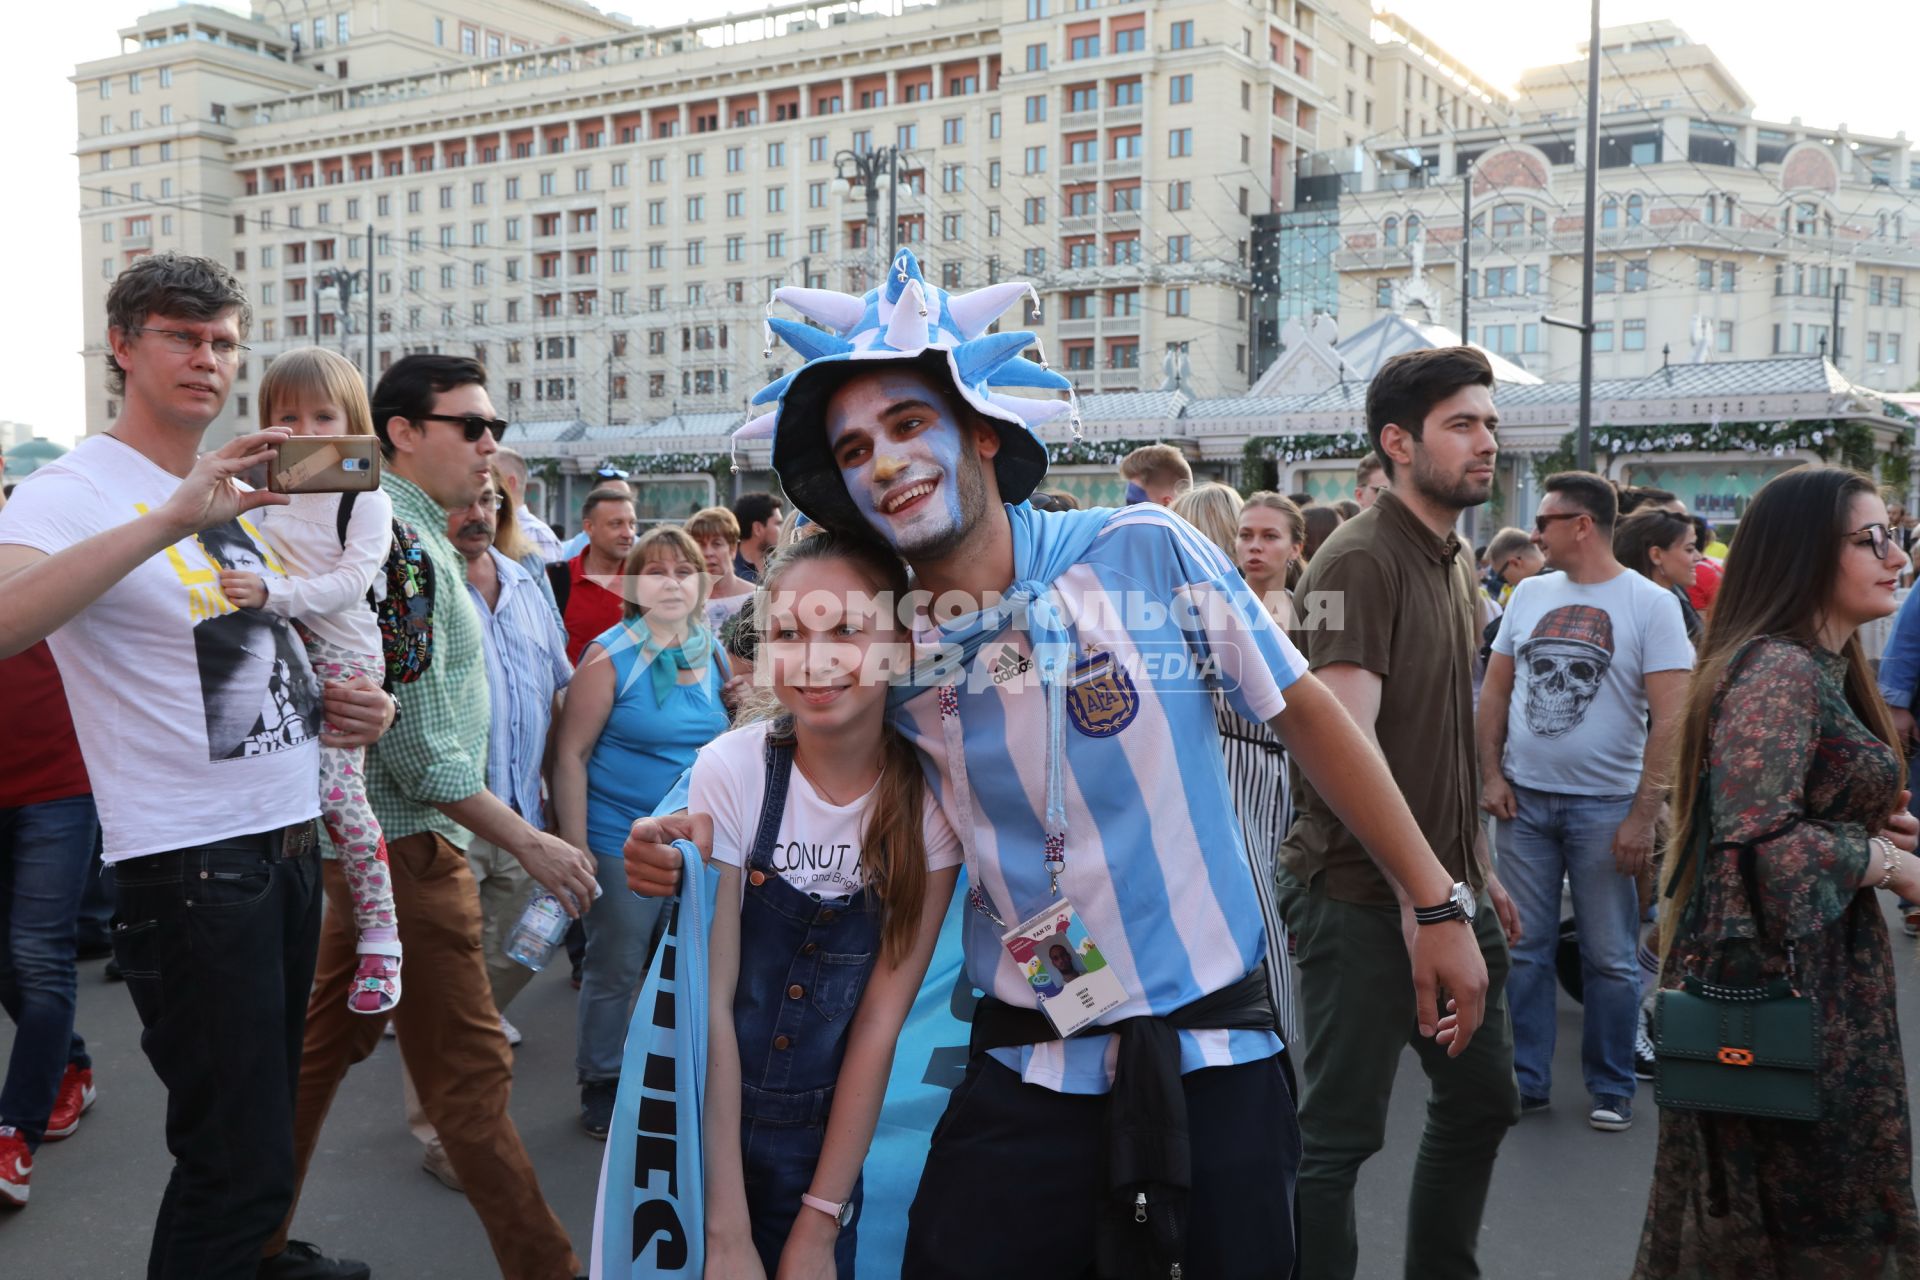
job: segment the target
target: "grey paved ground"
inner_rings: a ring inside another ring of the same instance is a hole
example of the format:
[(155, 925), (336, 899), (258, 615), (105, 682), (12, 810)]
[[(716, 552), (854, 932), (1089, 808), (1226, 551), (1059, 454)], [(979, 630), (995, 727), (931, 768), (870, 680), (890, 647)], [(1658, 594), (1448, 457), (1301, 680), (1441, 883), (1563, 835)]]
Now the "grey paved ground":
[[(0, 1275), (10, 1280), (93, 1279), (142, 1276), (151, 1217), (168, 1165), (161, 1132), (163, 1096), (138, 1049), (138, 1021), (123, 990), (103, 980), (100, 961), (82, 967), (81, 1025), (96, 1058), (101, 1099), (74, 1139), (42, 1148), (28, 1210), (0, 1216)], [(1504, 1144), (1485, 1226), (1482, 1259), (1488, 1277), (1530, 1280), (1619, 1280), (1627, 1274), (1644, 1207), (1657, 1123), (1649, 1091), (1642, 1090), (1636, 1126), (1626, 1134), (1601, 1134), (1587, 1128), (1577, 1065), (1578, 1009), (1563, 1001), (1555, 1110), (1524, 1122)], [(478, 1223), (463, 1200), (418, 1170), (418, 1149), (403, 1124), (397, 1052), (390, 1040), (349, 1076), (325, 1131), (295, 1233), (373, 1263), (380, 1280), (477, 1280), (497, 1274)], [(539, 976), (511, 1011), (528, 1038), (518, 1052), (514, 1116), (552, 1202), (584, 1251), (602, 1147), (575, 1129), (572, 1062), (573, 996), (562, 967)], [(1361, 1188), (1362, 1276), (1387, 1278), (1402, 1275), (1404, 1198), (1425, 1107), (1425, 1084), (1410, 1053), (1404, 1063), (1392, 1114), (1388, 1149), (1366, 1167)], [(1895, 938), (1902, 961), (1902, 1023), (1920, 1026), (1920, 973), (1912, 970), (1913, 943)], [(11, 1026), (0, 1021), (0, 1056), (11, 1047)], [(1910, 1089), (1916, 1054), (1908, 1050)]]

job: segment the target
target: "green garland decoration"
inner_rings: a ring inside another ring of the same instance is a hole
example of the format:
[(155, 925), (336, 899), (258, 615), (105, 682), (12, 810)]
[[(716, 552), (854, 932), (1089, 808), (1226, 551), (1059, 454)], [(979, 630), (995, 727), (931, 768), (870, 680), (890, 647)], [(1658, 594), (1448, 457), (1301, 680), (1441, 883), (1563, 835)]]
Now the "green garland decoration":
[(1243, 497), (1259, 489), (1278, 486), (1278, 465), (1282, 462), (1324, 459), (1357, 460), (1371, 449), (1371, 441), (1365, 434), (1356, 432), (1312, 433), (1250, 437), (1244, 444), (1238, 486)]
[(732, 469), (731, 455), (723, 452), (673, 452), (665, 453), (623, 455), (606, 459), (608, 464), (636, 475), (710, 475), (723, 486)]
[[(1871, 474), (1883, 460), (1870, 425), (1857, 420), (1824, 418), (1794, 420), (1680, 424), (1604, 425), (1591, 429), (1595, 457), (1615, 458), (1639, 453), (1694, 452), (1783, 457), (1803, 450)], [(1537, 478), (1574, 468), (1577, 432), (1567, 432), (1552, 452), (1534, 457), (1533, 469)]]
[(1139, 438), (1116, 438), (1112, 439), (1083, 439), (1047, 445), (1050, 465), (1114, 465), (1138, 448), (1165, 441)]

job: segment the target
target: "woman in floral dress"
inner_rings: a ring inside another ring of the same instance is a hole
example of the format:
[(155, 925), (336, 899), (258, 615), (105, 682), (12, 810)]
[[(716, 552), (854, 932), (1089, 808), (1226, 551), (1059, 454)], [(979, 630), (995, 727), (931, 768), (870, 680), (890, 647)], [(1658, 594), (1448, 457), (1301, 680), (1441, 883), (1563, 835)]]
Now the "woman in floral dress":
[[(1815, 1003), (1820, 1049), (1821, 1118), (1802, 1122), (1674, 1109), (1661, 1112), (1658, 1158), (1635, 1277), (1746, 1280), (1920, 1279), (1920, 1227), (1911, 1180), (1911, 1132), (1894, 996), (1894, 964), (1877, 892), (1920, 892), (1920, 866), (1892, 724), (1853, 633), (1861, 624), (1894, 611), (1894, 585), (1907, 558), (1887, 536), (1885, 508), (1867, 477), (1836, 467), (1808, 467), (1782, 474), (1760, 490), (1741, 525), (1692, 685), (1673, 783), (1675, 820), (1666, 866), (1675, 894), (1662, 902), (1663, 988), (1694, 974), (1730, 986), (1752, 986), (1788, 974)], [(1714, 852), (1697, 875), (1687, 838), (1696, 805), (1710, 816)], [(1708, 790), (1699, 787), (1703, 761), (1712, 768)]]

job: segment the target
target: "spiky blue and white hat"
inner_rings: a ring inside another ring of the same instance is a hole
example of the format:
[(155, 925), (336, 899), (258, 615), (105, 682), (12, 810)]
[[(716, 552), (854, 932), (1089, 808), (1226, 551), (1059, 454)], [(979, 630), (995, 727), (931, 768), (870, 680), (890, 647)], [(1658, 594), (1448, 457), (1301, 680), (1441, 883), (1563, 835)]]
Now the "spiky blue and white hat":
[[(735, 442), (772, 438), (773, 465), (789, 498), (810, 520), (853, 529), (864, 525), (828, 447), (824, 418), (826, 400), (841, 383), (873, 362), (907, 362), (952, 391), (998, 429), (1002, 444), (993, 462), (1003, 502), (1024, 502), (1045, 475), (1048, 454), (1035, 429), (1065, 413), (1077, 439), (1081, 430), (1069, 380), (1020, 354), (1039, 341), (1027, 330), (987, 334), (988, 327), (1022, 296), (1032, 297), (1037, 315), (1040, 299), (1027, 282), (1005, 282), (957, 296), (926, 283), (913, 252), (902, 249), (892, 263), (884, 285), (861, 296), (808, 288), (780, 287), (773, 297), (824, 329), (769, 314), (765, 322), (768, 356), (776, 335), (807, 362), (763, 388), (751, 399), (754, 406), (774, 405), (734, 432)], [(1004, 394), (1010, 388), (1065, 390), (1070, 399)]]

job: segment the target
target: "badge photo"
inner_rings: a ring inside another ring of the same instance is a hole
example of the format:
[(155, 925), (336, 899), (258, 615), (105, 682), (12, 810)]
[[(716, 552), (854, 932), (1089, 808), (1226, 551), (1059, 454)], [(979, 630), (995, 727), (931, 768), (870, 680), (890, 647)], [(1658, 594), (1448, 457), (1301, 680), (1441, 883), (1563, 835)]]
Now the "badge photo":
[(1064, 1039), (1126, 1002), (1127, 993), (1118, 976), (1109, 967), (1069, 901), (1063, 897), (1003, 934), (1003, 944), (1035, 993), (1038, 1005)]

